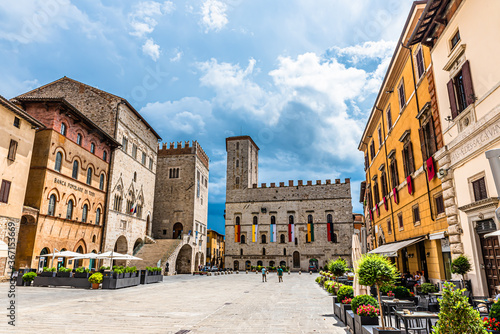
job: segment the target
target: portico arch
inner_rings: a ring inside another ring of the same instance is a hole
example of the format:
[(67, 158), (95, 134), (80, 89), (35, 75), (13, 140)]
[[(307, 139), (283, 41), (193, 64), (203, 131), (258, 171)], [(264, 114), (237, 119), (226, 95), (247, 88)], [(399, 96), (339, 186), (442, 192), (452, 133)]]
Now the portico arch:
[(192, 271), (192, 260), (192, 255), (193, 251), (191, 246), (187, 244), (185, 244), (179, 251), (178, 256), (177, 254), (176, 264), (175, 266), (177, 274), (190, 274)]
[[(122, 235), (116, 240), (114, 248), (114, 251), (123, 254), (127, 254), (128, 250), (128, 242), (125, 236)], [(124, 260), (113, 260), (112, 266), (113, 265), (124, 266), (126, 265), (126, 261)]]

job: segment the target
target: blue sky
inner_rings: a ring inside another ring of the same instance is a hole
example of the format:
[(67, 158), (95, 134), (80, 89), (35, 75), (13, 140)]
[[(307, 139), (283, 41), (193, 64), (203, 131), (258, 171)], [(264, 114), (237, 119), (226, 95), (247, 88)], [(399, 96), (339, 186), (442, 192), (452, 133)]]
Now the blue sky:
[(360, 212), (359, 183), (364, 177), (362, 154), (357, 151), (357, 145), (412, 2), (407, 0), (286, 0), (264, 1), (260, 0), (124, 1), (17, 0), (0, 2), (0, 94), (9, 98), (66, 75), (72, 78), (128, 99), (142, 114), (166, 142), (197, 139), (210, 157), (209, 227), (224, 233), (225, 170), (226, 166), (225, 138), (234, 135), (251, 135), (259, 147), (259, 182), (276, 182), (291, 180), (318, 180), (351, 178), (354, 210)]

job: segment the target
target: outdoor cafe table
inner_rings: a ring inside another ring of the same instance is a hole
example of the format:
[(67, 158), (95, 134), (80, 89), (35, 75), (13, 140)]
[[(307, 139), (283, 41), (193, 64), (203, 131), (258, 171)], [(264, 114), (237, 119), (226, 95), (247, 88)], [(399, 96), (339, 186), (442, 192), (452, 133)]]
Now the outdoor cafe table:
[(409, 324), (408, 326), (408, 321), (412, 319), (422, 319), (426, 320), (428, 330), (429, 334), (432, 327), (431, 319), (438, 319), (438, 313), (436, 312), (422, 311), (415, 311), (409, 314), (404, 314), (404, 311), (395, 311), (396, 323), (397, 328), (400, 329), (400, 320), (402, 320), (404, 324), (405, 329), (405, 333), (408, 334), (408, 330)]
[(385, 299), (387, 300), (382, 300), (382, 305), (383, 303), (386, 310), (386, 312), (384, 312), (387, 316), (389, 320), (389, 322), (392, 326), (391, 314), (392, 316), (392, 307), (395, 307), (399, 305), (406, 306), (413, 306), (415, 305), (413, 301), (407, 300), (400, 300), (394, 301), (394, 299)]

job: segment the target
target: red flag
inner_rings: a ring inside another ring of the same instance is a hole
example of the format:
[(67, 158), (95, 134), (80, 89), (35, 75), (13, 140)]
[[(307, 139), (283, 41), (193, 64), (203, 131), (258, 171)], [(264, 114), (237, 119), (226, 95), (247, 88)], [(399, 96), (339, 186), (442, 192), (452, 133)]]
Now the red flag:
[(331, 223), (327, 223), (327, 227), (328, 241), (332, 241), (331, 238)]
[(393, 188), (393, 196), (395, 204), (398, 204), (399, 200), (398, 197), (397, 188), (395, 188), (397, 187)]
[(385, 196), (384, 195), (383, 200), (384, 207), (386, 211), (388, 210), (388, 206), (387, 197)]
[(376, 206), (376, 210), (378, 218), (380, 216), (380, 212), (379, 207), (377, 202)]
[(435, 177), (435, 171), (433, 157), (430, 157), (426, 162), (428, 178), (429, 182), (430, 181)]
[(292, 230), (293, 224), (288, 224), (288, 230), (289, 238), (289, 242), (293, 242), (292, 237)]
[(413, 190), (412, 181), (411, 175), (409, 175), (409, 177), (408, 175), (406, 179), (407, 183), (407, 186), (409, 194), (411, 195), (413, 194)]
[(373, 213), (372, 209), (369, 209), (370, 219), (372, 222), (373, 220)]

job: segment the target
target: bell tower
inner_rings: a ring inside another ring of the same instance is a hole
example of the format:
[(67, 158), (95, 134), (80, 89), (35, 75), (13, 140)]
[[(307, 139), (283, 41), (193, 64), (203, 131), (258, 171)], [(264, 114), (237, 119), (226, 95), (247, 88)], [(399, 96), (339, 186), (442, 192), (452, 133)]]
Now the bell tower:
[(241, 190), (243, 189), (252, 188), (252, 185), (258, 183), (258, 153), (259, 149), (250, 136), (238, 136), (226, 138), (227, 165), (226, 186), (226, 198), (228, 193), (234, 190)]

